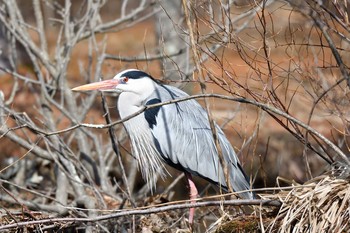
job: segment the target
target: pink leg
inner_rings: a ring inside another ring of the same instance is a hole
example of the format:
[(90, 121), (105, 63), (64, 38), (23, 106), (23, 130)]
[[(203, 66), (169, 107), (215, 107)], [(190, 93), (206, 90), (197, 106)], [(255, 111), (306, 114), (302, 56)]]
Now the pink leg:
[[(190, 196), (191, 204), (196, 202), (195, 198), (196, 199), (198, 195), (198, 191), (193, 181), (192, 177), (190, 173), (185, 172), (185, 174), (188, 180), (190, 191)], [(195, 210), (196, 209), (192, 207), (189, 211), (189, 223), (192, 224), (193, 222)]]

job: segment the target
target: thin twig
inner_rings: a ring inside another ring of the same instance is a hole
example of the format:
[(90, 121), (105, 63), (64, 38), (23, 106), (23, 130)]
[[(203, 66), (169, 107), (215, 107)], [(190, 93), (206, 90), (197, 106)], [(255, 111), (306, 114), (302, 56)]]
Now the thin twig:
[[(118, 142), (116, 139), (115, 130), (113, 126), (112, 126), (108, 128), (108, 130), (110, 137), (113, 150), (118, 159), (119, 165), (121, 169), (122, 173), (122, 177), (126, 190), (127, 197), (133, 207), (136, 207), (136, 204), (132, 198), (132, 197), (125, 170), (121, 156), (120, 151), (118, 147)], [(105, 113), (105, 119), (107, 124), (110, 124), (111, 122), (110, 116), (107, 104), (105, 98), (105, 97), (102, 92), (101, 94), (103, 110)]]
[(124, 57), (119, 55), (106, 54), (104, 55), (106, 60), (116, 60), (124, 62), (130, 62), (147, 61), (159, 60), (165, 58), (177, 56), (178, 56), (185, 52), (184, 51), (183, 49), (180, 49), (176, 52), (171, 54), (163, 55), (164, 54), (148, 55), (147, 57), (143, 56), (128, 57)]
[(240, 98), (228, 96), (217, 94), (199, 94), (173, 100), (156, 104), (149, 105), (145, 106), (138, 111), (123, 119), (105, 125), (101, 124), (93, 124), (79, 123), (71, 127), (61, 130), (53, 132), (47, 132), (32, 126), (26, 126), (36, 132), (42, 134), (47, 137), (58, 134), (65, 133), (80, 127), (83, 127), (99, 129), (108, 128), (115, 125), (120, 124), (140, 114), (146, 110), (149, 109), (179, 102), (186, 101), (193, 99), (204, 98), (216, 98), (233, 101), (237, 102), (244, 103), (258, 107), (269, 113), (276, 114), (285, 118), (291, 121), (305, 129), (309, 131), (313, 134), (319, 138), (333, 150), (339, 156), (347, 163), (350, 164), (350, 160), (349, 159), (342, 150), (320, 133), (312, 127), (297, 119), (285, 112), (281, 110), (267, 104), (261, 103), (257, 101), (251, 100), (244, 98)]

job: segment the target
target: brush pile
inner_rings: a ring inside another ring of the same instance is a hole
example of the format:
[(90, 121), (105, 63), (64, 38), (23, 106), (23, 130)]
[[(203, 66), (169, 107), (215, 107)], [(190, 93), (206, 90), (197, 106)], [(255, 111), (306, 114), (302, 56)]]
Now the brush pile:
[(277, 194), (269, 196), (263, 198), (276, 199), (276, 195), (281, 202), (282, 205), (275, 218), (268, 227), (267, 231), (276, 232), (350, 232), (350, 182), (350, 168), (341, 164), (335, 164), (328, 173), (312, 180), (303, 185), (299, 185), (288, 191), (283, 191)]

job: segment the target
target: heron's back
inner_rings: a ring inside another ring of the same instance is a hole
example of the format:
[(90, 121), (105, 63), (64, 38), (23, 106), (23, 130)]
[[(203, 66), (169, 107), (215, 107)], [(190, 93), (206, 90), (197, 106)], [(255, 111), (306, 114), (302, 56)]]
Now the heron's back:
[[(147, 110), (144, 115), (151, 129), (155, 145), (160, 155), (165, 162), (176, 168), (204, 178), (218, 185), (227, 191), (227, 186), (223, 170), (219, 159), (212, 132), (209, 123), (207, 113), (195, 99), (162, 106), (158, 108)], [(231, 187), (236, 191), (241, 191), (250, 189), (250, 185), (233, 149), (222, 130), (216, 124), (217, 133), (223, 156), (228, 168)], [(188, 96), (186, 93), (174, 87), (165, 85), (158, 85), (155, 92), (147, 99), (146, 104), (150, 104), (163, 102)], [(250, 191), (239, 195), (245, 198), (253, 198), (253, 194)]]

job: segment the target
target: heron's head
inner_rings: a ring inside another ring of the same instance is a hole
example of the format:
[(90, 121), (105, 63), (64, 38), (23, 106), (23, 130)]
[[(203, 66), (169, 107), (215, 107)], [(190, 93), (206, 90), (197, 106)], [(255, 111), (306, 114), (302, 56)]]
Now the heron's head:
[(144, 72), (136, 69), (129, 69), (116, 74), (113, 79), (96, 82), (76, 87), (71, 90), (76, 91), (89, 91), (93, 90), (106, 91), (127, 92), (131, 92), (140, 95), (148, 95), (154, 91), (156, 83), (153, 80), (151, 76)]

